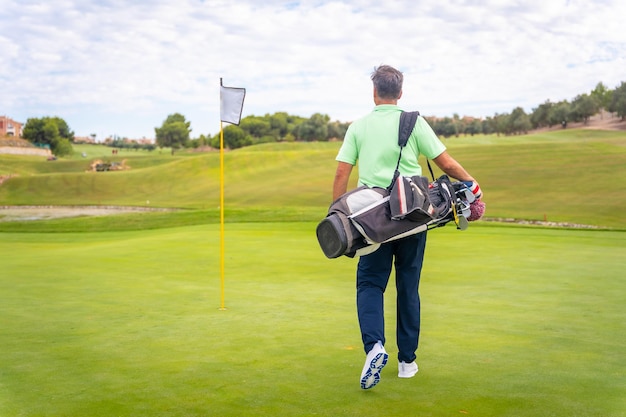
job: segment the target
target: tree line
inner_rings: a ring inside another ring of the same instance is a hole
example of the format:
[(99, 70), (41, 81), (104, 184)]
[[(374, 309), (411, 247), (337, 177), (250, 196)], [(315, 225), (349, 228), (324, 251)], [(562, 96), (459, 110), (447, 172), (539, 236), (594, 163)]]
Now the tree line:
[[(590, 117), (603, 110), (616, 114), (624, 120), (626, 116), (626, 82), (612, 90), (600, 82), (590, 93), (579, 94), (570, 101), (566, 100), (555, 102), (547, 100), (528, 113), (522, 107), (516, 107), (509, 113), (503, 113), (481, 119), (469, 117), (459, 117), (458, 113), (449, 118), (425, 117), (437, 135), (448, 138), (453, 136), (483, 134), (511, 135), (524, 134), (531, 130), (546, 127), (561, 126), (565, 129), (570, 122), (588, 122)], [(289, 141), (326, 141), (343, 138), (350, 123), (331, 121), (328, 115), (317, 113), (307, 119), (282, 112), (260, 116), (251, 115), (242, 119), (239, 126), (230, 125), (223, 129), (224, 146), (230, 149), (234, 149), (261, 143)], [(211, 136), (201, 135), (194, 139), (184, 139), (176, 144), (167, 138), (160, 138), (157, 128), (157, 145), (162, 146), (194, 147), (209, 146), (219, 149), (220, 135)], [(178, 118), (184, 119), (183, 115), (177, 114)]]
[(495, 114), (494, 116), (483, 119), (477, 119), (469, 117), (460, 118), (456, 113), (453, 117), (437, 118), (426, 118), (439, 136), (448, 137), (461, 135), (488, 134), (508, 135), (525, 134), (530, 130), (545, 127), (561, 126), (565, 129), (570, 122), (582, 122), (587, 124), (590, 117), (603, 110), (617, 114), (623, 121), (626, 117), (626, 83), (622, 82), (620, 86), (613, 90), (608, 89), (603, 83), (598, 83), (592, 92), (577, 95), (572, 101), (564, 100), (557, 102), (552, 102), (548, 100), (532, 110), (530, 114), (526, 113), (523, 108), (517, 107), (510, 113)]
[[(564, 100), (557, 102), (546, 101), (527, 113), (520, 107), (516, 107), (509, 113), (496, 114), (483, 119), (468, 117), (461, 118), (457, 113), (450, 117), (425, 117), (437, 135), (448, 138), (453, 136), (483, 134), (511, 135), (524, 134), (533, 129), (556, 126), (566, 128), (569, 122), (580, 122), (587, 123), (590, 117), (603, 110), (615, 114), (623, 120), (626, 119), (626, 82), (612, 90), (600, 82), (591, 92), (578, 95), (570, 101)], [(227, 125), (223, 130), (224, 147), (231, 149), (271, 142), (313, 141), (342, 140), (350, 122), (331, 121), (327, 114), (316, 113), (307, 118), (282, 112), (260, 116), (251, 115), (243, 118), (239, 125)], [(52, 153), (58, 156), (70, 155), (73, 151), (74, 133), (61, 117), (44, 117), (42, 118), (29, 118), (24, 126), (22, 137), (37, 145), (50, 147)], [(172, 152), (182, 148), (220, 147), (220, 134), (191, 137), (191, 124), (180, 112), (168, 115), (160, 127), (155, 127), (156, 146), (172, 148)], [(154, 145), (139, 144), (126, 138), (117, 138), (106, 142), (107, 146), (119, 148), (145, 149), (154, 150)]]
[[(317, 113), (308, 118), (289, 114), (285, 112), (279, 112), (262, 116), (252, 115), (242, 118), (239, 125), (227, 125), (223, 130), (224, 147), (234, 149), (257, 144), (275, 142), (311, 141), (327, 141), (335, 138), (342, 139), (349, 124), (336, 121), (331, 121), (329, 116)], [(174, 151), (181, 148), (192, 148), (205, 147), (220, 148), (220, 133), (211, 136), (202, 134), (196, 138), (190, 139), (190, 124), (181, 113), (176, 113), (168, 116), (160, 127), (155, 128), (156, 142), (159, 147), (170, 147)]]

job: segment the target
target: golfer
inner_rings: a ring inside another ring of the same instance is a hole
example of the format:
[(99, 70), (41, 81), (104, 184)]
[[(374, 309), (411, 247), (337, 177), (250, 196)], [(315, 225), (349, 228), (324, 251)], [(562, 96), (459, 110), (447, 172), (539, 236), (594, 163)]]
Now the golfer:
[[(373, 388), (380, 380), (380, 374), (389, 357), (384, 347), (386, 341), (384, 329), (383, 296), (394, 263), (396, 272), (397, 306), (397, 319), (396, 338), (398, 350), (398, 378), (412, 378), (418, 371), (416, 360), (420, 328), (420, 302), (418, 290), (427, 236), (427, 231), (381, 245), (375, 252), (360, 257), (357, 268), (357, 289), (356, 296), (358, 317), (366, 358), (360, 379), (361, 389)], [(346, 192), (351, 172), (358, 160), (358, 185), (388, 187), (393, 177), (400, 149), (398, 142), (399, 119), (402, 111), (397, 104), (402, 95), (403, 73), (392, 67), (383, 64), (372, 72), (374, 107), (373, 111), (350, 125), (336, 159), (338, 163), (333, 186), (333, 201)], [(434, 161), (439, 168), (451, 177), (461, 181), (471, 181), (474, 194), (480, 199), (480, 188), (472, 176), (446, 152), (446, 148), (423, 118), (419, 116), (416, 125), (402, 154), (400, 173), (406, 176), (422, 175), (418, 159), (420, 153)]]

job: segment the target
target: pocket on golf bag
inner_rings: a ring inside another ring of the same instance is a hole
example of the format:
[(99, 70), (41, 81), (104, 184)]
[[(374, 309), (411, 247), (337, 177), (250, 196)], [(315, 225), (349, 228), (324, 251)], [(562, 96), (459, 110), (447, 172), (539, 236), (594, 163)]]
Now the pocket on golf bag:
[(390, 208), (390, 215), (393, 220), (398, 220), (407, 219), (415, 222), (426, 223), (434, 219), (435, 207), (431, 204), (429, 192), (429, 182), (427, 178), (422, 176), (404, 177), (406, 176), (398, 176), (394, 182), (390, 191), (390, 198), (389, 202)]

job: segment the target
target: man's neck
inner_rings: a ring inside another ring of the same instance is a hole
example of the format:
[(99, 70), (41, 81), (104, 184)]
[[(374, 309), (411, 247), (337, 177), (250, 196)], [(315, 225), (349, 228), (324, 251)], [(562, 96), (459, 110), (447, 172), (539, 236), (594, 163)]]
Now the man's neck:
[(393, 105), (397, 105), (398, 101), (397, 99), (383, 99), (379, 97), (376, 97), (374, 100), (376, 106), (386, 104)]

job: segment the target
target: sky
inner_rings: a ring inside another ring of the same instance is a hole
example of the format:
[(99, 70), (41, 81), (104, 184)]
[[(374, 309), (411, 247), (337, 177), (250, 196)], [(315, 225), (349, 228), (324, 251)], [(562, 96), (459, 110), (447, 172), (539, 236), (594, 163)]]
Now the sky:
[(595, 88), (599, 81), (612, 90), (626, 80), (626, 2), (622, 0), (479, 0), (385, 0), (263, 0), (127, 0), (0, 0), (0, 114), (24, 124), (28, 119), (54, 115), (63, 118), (78, 137), (94, 134), (100, 142), (107, 137), (154, 138), (154, 127), (160, 127), (169, 114), (180, 113), (191, 123), (191, 137), (220, 133), (219, 92), (220, 78), (225, 86), (247, 88), (242, 117), (283, 112), (308, 118), (316, 112), (342, 122), (351, 122), (374, 109), (370, 74), (380, 64), (392, 65), (404, 73), (404, 87), (399, 106), (430, 116), (462, 116), (485, 117), (508, 112), (519, 106), (530, 112), (544, 101), (570, 100)]

